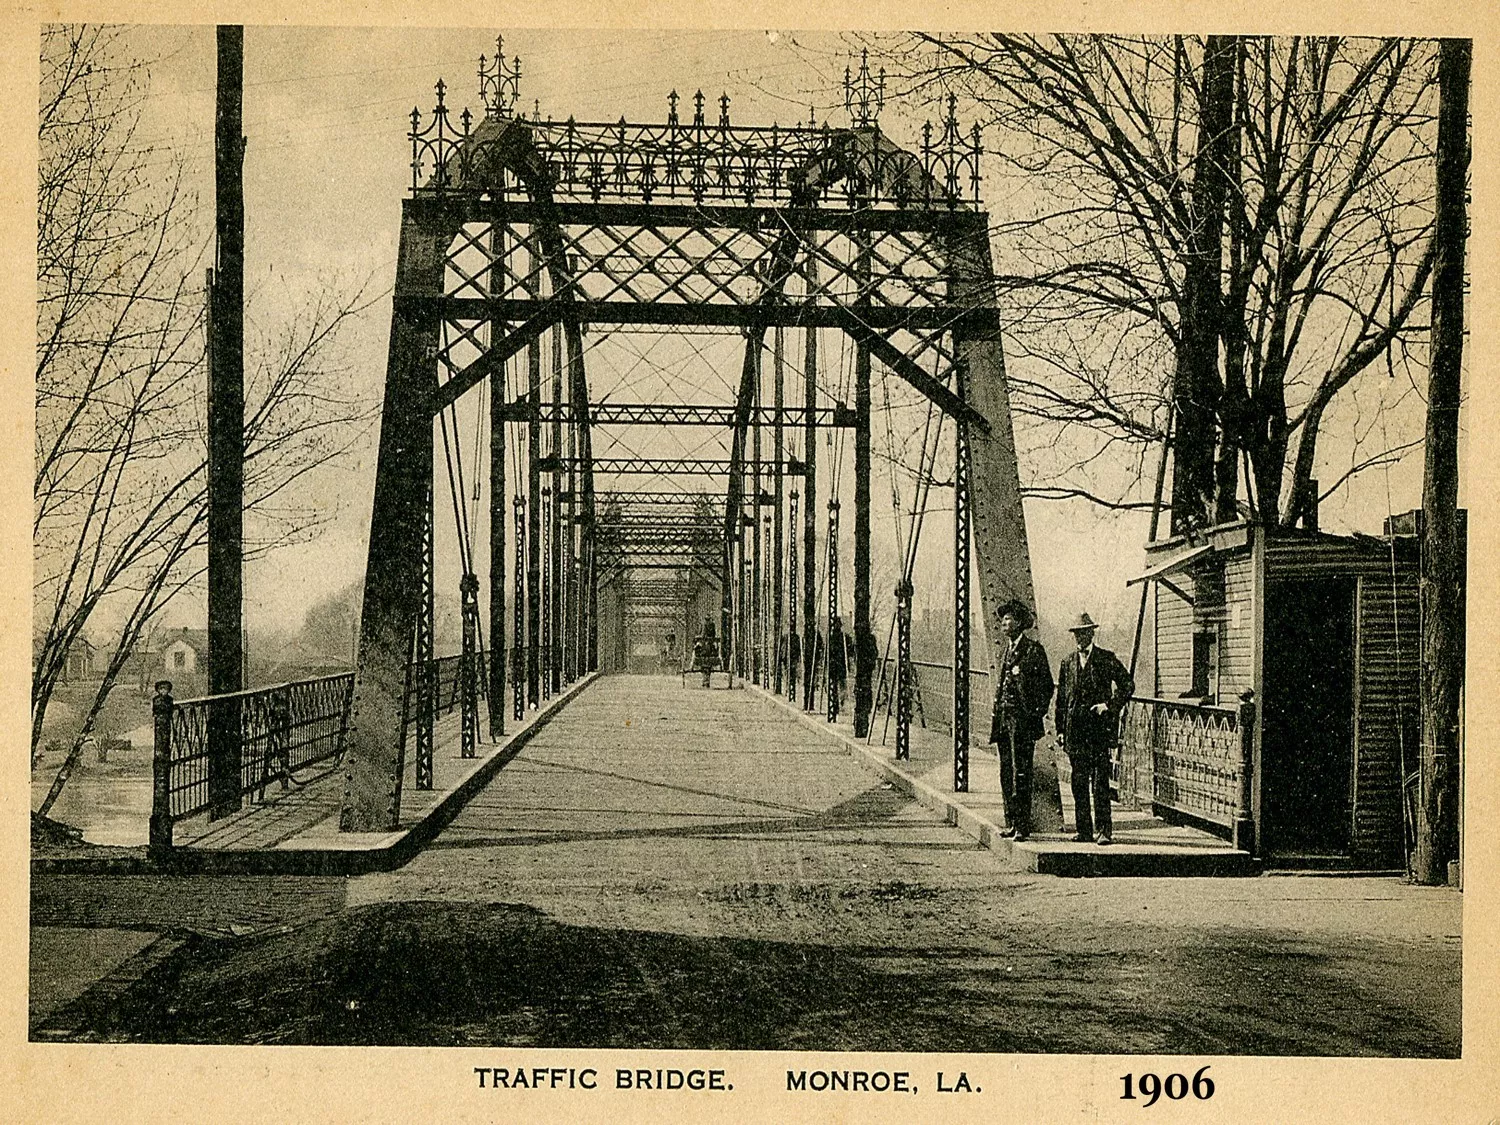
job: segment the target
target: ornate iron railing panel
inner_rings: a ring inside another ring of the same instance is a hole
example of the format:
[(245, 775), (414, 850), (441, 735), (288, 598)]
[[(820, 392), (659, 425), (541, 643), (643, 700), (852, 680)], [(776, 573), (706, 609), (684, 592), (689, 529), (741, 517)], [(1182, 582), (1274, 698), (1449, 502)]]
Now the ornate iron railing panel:
[(559, 198), (642, 200), (732, 201), (747, 204), (789, 202), (806, 181), (804, 173), (824, 162), (836, 161), (849, 170), (834, 190), (819, 180), (808, 185), (806, 203), (844, 203), (850, 206), (957, 207), (977, 198), (983, 144), (977, 122), (966, 133), (957, 122), (956, 97), (950, 96), (938, 127), (925, 123), (915, 152), (892, 144), (868, 115), (848, 130), (815, 125), (748, 127), (731, 124), (728, 94), (720, 96), (717, 123), (705, 118), (703, 92), (694, 94), (692, 120), (679, 118), (677, 92), (670, 93), (665, 123), (587, 122), (517, 118), (490, 106), (478, 126), (467, 108), (453, 121), (446, 103), (446, 84), (437, 82), (435, 106), (425, 123), (418, 108), (410, 113), (412, 193), (476, 192), (493, 187), (505, 128), (525, 127)]
[[(216, 708), (231, 709), (225, 721), (240, 732), (241, 762), (240, 793), (263, 799), (268, 785), (288, 790), (298, 772), (336, 760), (344, 750), (351, 707), (354, 677), (352, 671), (218, 696), (210, 696), (172, 702), (167, 787), (169, 819), (178, 821), (208, 810), (208, 729)], [(430, 668), (433, 718), (454, 713), (462, 704), (461, 654), (433, 659)], [(408, 684), (405, 710), (407, 733), (420, 720), (412, 703), (417, 696), (415, 684)], [(480, 694), (484, 695), (486, 653), (478, 653)]]
[(1124, 713), (1120, 751), (1114, 766), (1122, 800), (1129, 795), (1232, 829), (1241, 806), (1243, 755), (1240, 709), (1137, 696), (1129, 701)]

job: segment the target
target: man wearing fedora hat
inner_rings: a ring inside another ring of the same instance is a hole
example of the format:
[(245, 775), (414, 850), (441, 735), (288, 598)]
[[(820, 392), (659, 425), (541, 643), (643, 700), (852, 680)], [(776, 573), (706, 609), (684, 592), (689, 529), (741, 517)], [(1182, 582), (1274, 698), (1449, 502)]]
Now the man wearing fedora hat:
[(1024, 842), (1029, 836), (1031, 828), (1032, 777), (1035, 743), (1043, 735), (1043, 720), (1054, 689), (1048, 658), (1041, 644), (1024, 635), (1034, 622), (1025, 604), (1013, 599), (997, 608), (999, 628), (1006, 641), (1006, 649), (1000, 665), (989, 741), (997, 745), (1003, 798), (1008, 824), (1001, 834)]
[(1077, 650), (1065, 658), (1059, 670), (1055, 717), (1058, 743), (1068, 755), (1071, 768), (1071, 787), (1075, 802), (1076, 840), (1083, 843), (1092, 838), (1101, 846), (1112, 842), (1112, 825), (1109, 792), (1110, 748), (1116, 743), (1119, 715), (1134, 690), (1133, 678), (1113, 653), (1093, 644), (1097, 625), (1086, 612), (1080, 613), (1071, 626)]

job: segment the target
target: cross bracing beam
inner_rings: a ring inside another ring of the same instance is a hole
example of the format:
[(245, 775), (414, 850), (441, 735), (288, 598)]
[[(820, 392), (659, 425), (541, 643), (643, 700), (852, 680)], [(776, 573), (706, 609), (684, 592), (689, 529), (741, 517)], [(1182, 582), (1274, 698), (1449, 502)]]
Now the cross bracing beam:
[(858, 342), (867, 346), (871, 352), (894, 372), (926, 396), (951, 417), (974, 424), (987, 434), (990, 429), (988, 420), (961, 397), (921, 368), (884, 335), (864, 323), (856, 323), (846, 326), (846, 331)]
[[(728, 475), (735, 463), (732, 459), (712, 458), (594, 457), (592, 463), (595, 474), (607, 473), (626, 474), (693, 474)], [(542, 472), (552, 472), (555, 465), (565, 468), (576, 459), (547, 457), (541, 461)], [(789, 457), (785, 470), (790, 475), (800, 475), (802, 468), (801, 462)]]
[(596, 526), (596, 533), (602, 537), (609, 535), (632, 535), (647, 532), (658, 532), (686, 536), (702, 532), (717, 535), (722, 525), (720, 521), (695, 515), (664, 515), (658, 512), (647, 512), (630, 515), (601, 517)]
[(680, 528), (661, 528), (643, 524), (631, 526), (611, 525), (597, 528), (597, 540), (600, 546), (632, 545), (649, 543), (682, 544), (686, 547), (697, 547), (702, 540), (717, 539), (717, 528), (684, 529)]
[[(851, 211), (818, 207), (705, 205), (697, 206), (670, 203), (584, 202), (557, 199), (549, 211), (564, 228), (606, 226), (626, 228), (652, 226), (664, 228), (711, 227), (755, 231), (782, 226), (804, 234), (820, 232), (849, 233), (859, 229), (877, 233), (893, 231), (916, 233), (982, 232), (988, 228), (989, 214), (978, 210), (912, 207), (901, 210), (871, 210)], [(501, 200), (464, 193), (441, 198), (420, 196), (406, 202), (418, 215), (426, 210), (464, 223), (497, 222), (527, 225), (543, 220), (548, 213), (523, 198)]]
[[(548, 301), (516, 328), (506, 333), (501, 340), (493, 344), (477, 358), (464, 367), (453, 372), (449, 379), (441, 383), (434, 398), (433, 409), (434, 414), (450, 405), (484, 379), (501, 370), (506, 360), (517, 354), (528, 344), (538, 339), (543, 332), (559, 322), (566, 306), (554, 301)], [(441, 359), (447, 364), (446, 355), (440, 355)]]
[[(593, 425), (644, 425), (729, 427), (735, 423), (735, 407), (731, 405), (654, 403), (600, 403), (593, 406), (592, 419)], [(570, 417), (566, 405), (548, 402), (533, 406), (524, 397), (506, 404), (503, 409), (506, 421), (529, 422), (535, 418), (545, 423)], [(806, 427), (808, 413), (800, 407), (787, 407), (779, 411), (770, 406), (761, 406), (754, 412), (753, 419), (768, 427), (775, 425), (778, 417), (786, 427)], [(841, 403), (834, 406), (815, 408), (811, 424), (821, 428), (851, 428), (855, 424), (853, 411)]]
[[(579, 299), (569, 313), (585, 324), (689, 326), (743, 328), (757, 325), (846, 329), (862, 324), (878, 332), (909, 331), (927, 333), (950, 329), (979, 332), (998, 328), (998, 314), (992, 306), (982, 305), (959, 310), (947, 305), (875, 306), (857, 312), (836, 305), (806, 304), (793, 300), (765, 309), (749, 304), (729, 304), (620, 300), (594, 301)], [(492, 319), (525, 322), (545, 311), (546, 301), (523, 298), (492, 298), (415, 295), (397, 298), (399, 304), (417, 314), (435, 314), (452, 321)]]
[[(624, 490), (602, 489), (597, 492), (598, 505), (602, 509), (611, 504), (635, 504), (697, 507), (701, 505), (721, 509), (723, 502), (723, 495), (703, 491), (662, 489), (658, 490)], [(562, 500), (569, 499), (569, 494), (565, 492), (559, 495)]]

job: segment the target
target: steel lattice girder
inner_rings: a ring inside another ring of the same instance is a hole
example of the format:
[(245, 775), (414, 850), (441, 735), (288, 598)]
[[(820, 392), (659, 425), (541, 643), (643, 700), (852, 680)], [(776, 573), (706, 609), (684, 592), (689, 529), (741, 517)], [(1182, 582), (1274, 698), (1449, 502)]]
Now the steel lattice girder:
[(709, 515), (664, 513), (648, 511), (641, 512), (611, 513), (600, 516), (596, 523), (596, 533), (602, 536), (607, 533), (628, 534), (644, 531), (670, 532), (677, 535), (702, 531), (717, 535), (722, 522)]
[[(656, 403), (602, 403), (594, 406), (591, 416), (593, 425), (640, 425), (728, 427), (735, 424), (735, 409), (733, 405)], [(507, 421), (522, 422), (537, 420), (543, 423), (572, 420), (567, 403), (544, 402), (534, 406), (523, 399), (506, 403), (501, 414)], [(778, 412), (774, 407), (762, 406), (755, 411), (752, 419), (770, 428), (779, 420), (786, 427), (805, 428), (807, 412), (799, 407), (787, 407)], [(852, 428), (855, 423), (853, 411), (841, 404), (830, 407), (819, 407), (814, 410), (813, 425), (818, 427)]]
[[(682, 507), (700, 511), (716, 513), (715, 518), (722, 518), (725, 500), (721, 494), (695, 491), (611, 490), (600, 490), (597, 494), (599, 505), (601, 509), (607, 504), (626, 506), (667, 507)], [(774, 504), (775, 500), (773, 493), (763, 491), (759, 497), (759, 505), (766, 506)], [(571, 494), (564, 492), (557, 494), (560, 501), (568, 500)], [(788, 465), (794, 464), (800, 467), (804, 463), (788, 457)]]
[[(755, 206), (755, 185), (745, 181), (745, 206), (696, 206), (715, 193), (687, 180), (695, 205), (652, 203), (650, 163), (616, 162), (621, 195), (637, 189), (645, 202), (557, 202), (553, 190), (578, 190), (581, 180), (551, 165), (546, 130), (520, 119), (492, 117), (458, 139), (441, 112), (425, 130), (413, 125), (413, 170), (421, 190), (405, 202), (354, 707), (343, 828), (392, 828), (399, 814), (399, 680), (407, 658), (415, 609), (413, 576), (421, 502), (432, 467), (430, 418), (554, 324), (565, 330), (571, 419), (576, 428), (582, 511), (578, 519), (588, 532), (595, 521), (592, 450), (590, 401), (583, 363), (583, 324), (745, 327), (753, 342), (772, 326), (840, 328), (968, 428), (973, 444), (973, 513), (982, 597), (1011, 588), (1030, 603), (1031, 585), (984, 213), (961, 204), (954, 186), (960, 170), (951, 119), (938, 146), (917, 158), (894, 147), (873, 128), (833, 131), (783, 163), (786, 206)], [(653, 554), (593, 565), (591, 591), (635, 569), (691, 571), (715, 586), (725, 582), (714, 566)], [(733, 422), (737, 441), (749, 424), (743, 380)], [(960, 382), (954, 364), (966, 367), (975, 403), (950, 389)], [(841, 182), (848, 186), (849, 207), (828, 206), (829, 189)], [(737, 502), (724, 505), (726, 541), (738, 532)], [(913, 357), (934, 353), (940, 374), (929, 374)], [(539, 252), (522, 263), (514, 248), (523, 243)], [(420, 169), (436, 165), (439, 176), (422, 185)], [(862, 246), (869, 271), (861, 280), (856, 250)], [(977, 141), (970, 168), (977, 182)], [(915, 334), (915, 351), (900, 334)], [(439, 387), (438, 366), (450, 373)]]
[[(710, 458), (594, 457), (591, 463), (595, 473), (633, 474), (691, 474), (728, 475), (734, 465), (733, 459)], [(552, 472), (555, 466), (565, 469), (570, 465), (582, 465), (584, 459), (563, 457), (557, 458), (547, 457), (540, 462), (542, 472)], [(805, 470), (801, 462), (789, 457), (784, 471), (789, 475), (799, 475)], [(760, 463), (764, 472), (769, 470), (768, 462), (763, 458)]]

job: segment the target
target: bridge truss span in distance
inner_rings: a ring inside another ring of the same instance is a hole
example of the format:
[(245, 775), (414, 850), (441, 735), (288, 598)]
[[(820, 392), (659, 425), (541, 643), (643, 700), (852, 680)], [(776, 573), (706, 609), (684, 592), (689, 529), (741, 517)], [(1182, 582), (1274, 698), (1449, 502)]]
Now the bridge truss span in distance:
[[(407, 667), (432, 656), (434, 586), (457, 560), (466, 651), (495, 653), (485, 669), (490, 736), (585, 672), (624, 670), (642, 648), (685, 661), (700, 627), (715, 629), (721, 668), (813, 707), (830, 635), (852, 635), (854, 733), (868, 733), (881, 658), (871, 607), (872, 370), (878, 362), (945, 421), (952, 445), (954, 663), (967, 672), (972, 563), (984, 604), (1034, 600), (980, 179), (981, 134), (960, 125), (951, 98), (944, 117), (904, 145), (880, 128), (883, 88), (863, 66), (845, 83), (847, 124), (749, 125), (731, 121), (731, 98), (668, 95), (664, 122), (565, 122), (517, 113), (520, 67), (500, 52), (480, 66), (481, 113), (451, 110), (442, 81), (431, 113), (410, 115), (411, 187), (403, 207), (341, 827), (384, 832), (399, 823)], [(953, 675), (954, 787), (968, 788), (969, 675)], [(852, 576), (838, 574), (842, 475), (852, 477)], [(914, 554), (891, 564), (909, 592)], [(852, 595), (852, 629), (842, 622), (841, 589)], [(852, 436), (852, 473), (842, 474), (844, 437)]]

